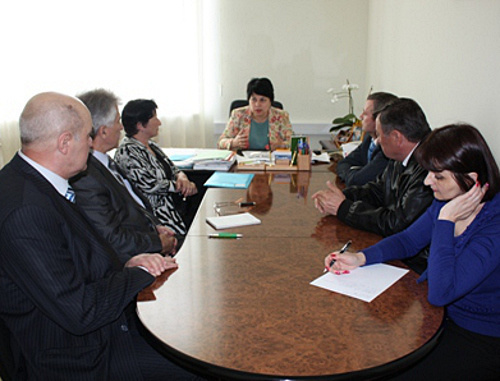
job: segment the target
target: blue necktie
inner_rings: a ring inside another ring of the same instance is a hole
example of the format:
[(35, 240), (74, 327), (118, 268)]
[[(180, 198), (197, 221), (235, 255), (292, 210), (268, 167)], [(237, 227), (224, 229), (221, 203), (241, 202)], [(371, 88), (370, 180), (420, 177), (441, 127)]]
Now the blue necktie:
[(76, 196), (74, 191), (72, 187), (70, 186), (68, 186), (68, 188), (65, 194), (65, 198), (70, 201), (70, 202), (75, 203), (76, 199)]
[(371, 161), (372, 155), (374, 150), (376, 146), (376, 145), (373, 139), (372, 140), (369, 147), (367, 155), (368, 155), (368, 162)]

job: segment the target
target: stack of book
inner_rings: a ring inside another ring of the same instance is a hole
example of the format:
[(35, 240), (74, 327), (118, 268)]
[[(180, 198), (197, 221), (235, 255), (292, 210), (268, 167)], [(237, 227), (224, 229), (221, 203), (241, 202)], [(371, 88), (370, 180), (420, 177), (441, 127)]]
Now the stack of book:
[(198, 153), (193, 159), (194, 164), (193, 165), (193, 170), (202, 170), (225, 171), (229, 171), (232, 166), (236, 160), (235, 153), (231, 151), (223, 150), (205, 150)]
[(245, 170), (256, 171), (265, 170), (266, 166), (272, 164), (271, 152), (267, 151), (243, 151), (242, 156), (238, 156), (237, 160), (238, 164), (238, 170)]
[(204, 184), (204, 186), (209, 187), (227, 188), (242, 189), (247, 189), (252, 180), (255, 174), (241, 173), (227, 173), (216, 171), (212, 175)]

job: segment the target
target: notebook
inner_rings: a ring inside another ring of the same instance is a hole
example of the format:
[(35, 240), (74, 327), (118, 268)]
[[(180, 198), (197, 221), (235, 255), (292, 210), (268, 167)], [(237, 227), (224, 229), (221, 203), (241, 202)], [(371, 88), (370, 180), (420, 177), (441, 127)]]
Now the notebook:
[(204, 184), (207, 187), (236, 188), (234, 189), (246, 189), (249, 185), (254, 175), (255, 174), (230, 173), (216, 171), (212, 175)]
[(261, 220), (249, 213), (241, 213), (239, 214), (229, 215), (225, 216), (207, 217), (206, 220), (208, 224), (209, 224), (217, 230), (250, 225), (256, 225), (261, 223)]

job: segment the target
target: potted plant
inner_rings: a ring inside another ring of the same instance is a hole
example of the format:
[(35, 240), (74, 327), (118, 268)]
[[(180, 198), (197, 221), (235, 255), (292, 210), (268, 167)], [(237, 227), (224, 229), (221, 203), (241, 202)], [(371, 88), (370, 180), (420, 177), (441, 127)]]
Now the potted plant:
[(341, 91), (336, 91), (332, 88), (327, 91), (331, 94), (331, 102), (335, 103), (345, 98), (348, 98), (349, 106), (348, 114), (344, 116), (335, 118), (332, 122), (333, 126), (329, 130), (332, 136), (334, 142), (338, 148), (343, 144), (355, 140), (360, 140), (362, 132), (361, 127), (362, 124), (360, 119), (354, 114), (352, 92), (360, 87), (355, 84), (351, 84), (347, 78), (346, 84), (344, 84)]

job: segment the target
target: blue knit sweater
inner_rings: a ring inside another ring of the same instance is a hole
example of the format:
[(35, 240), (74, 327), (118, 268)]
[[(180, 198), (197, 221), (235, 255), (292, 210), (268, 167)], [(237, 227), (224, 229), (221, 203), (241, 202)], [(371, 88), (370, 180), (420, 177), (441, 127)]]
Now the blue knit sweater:
[(489, 336), (500, 337), (500, 194), (497, 194), (492, 201), (486, 203), (475, 219), (459, 237), (454, 236), (454, 222), (438, 220), (439, 212), (446, 202), (434, 201), (427, 211), (407, 229), (395, 235), (391, 236), (364, 250), (368, 264), (378, 263), (393, 259), (401, 259), (411, 257), (424, 247), (431, 244), (427, 270), (422, 275), (420, 280), (427, 279), (429, 288), (428, 299), (431, 304), (446, 307), (449, 317), (458, 325), (470, 331)]

